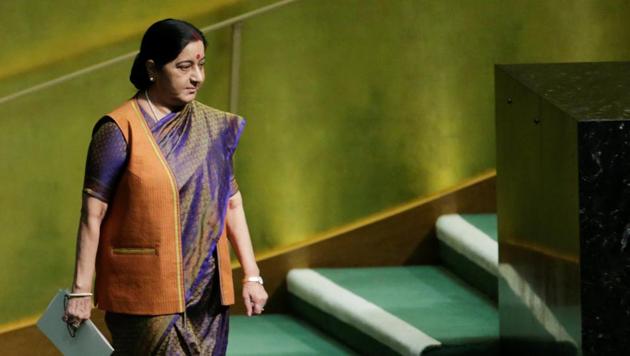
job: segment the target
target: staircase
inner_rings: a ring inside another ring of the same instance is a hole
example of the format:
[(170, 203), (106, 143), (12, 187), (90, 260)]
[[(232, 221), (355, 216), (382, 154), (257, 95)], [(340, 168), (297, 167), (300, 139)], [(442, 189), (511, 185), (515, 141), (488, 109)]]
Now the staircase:
[(244, 320), (248, 317), (236, 316), (231, 318), (229, 355), (279, 354), (304, 355), (308, 354), (337, 355), (367, 354), (372, 355), (499, 355), (499, 341), (497, 298), (497, 279), (498, 257), (496, 215), (490, 214), (462, 215), (442, 215), (435, 224), (440, 247), (441, 265), (388, 267), (295, 269), (288, 272), (287, 283), (293, 315), (268, 315)]

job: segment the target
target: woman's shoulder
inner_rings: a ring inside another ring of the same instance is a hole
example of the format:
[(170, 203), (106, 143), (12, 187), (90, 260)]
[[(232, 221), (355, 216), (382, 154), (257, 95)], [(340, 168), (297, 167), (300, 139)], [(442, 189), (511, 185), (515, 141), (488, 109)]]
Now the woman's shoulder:
[(228, 117), (239, 116), (239, 115), (226, 111), (221, 110), (195, 100), (194, 102), (193, 100), (193, 105), (196, 110), (203, 113), (207, 115), (218, 117)]
[(114, 121), (118, 121), (120, 118), (124, 118), (130, 114), (133, 114), (135, 111), (134, 104), (135, 100), (133, 97), (127, 100), (126, 100), (115, 107), (109, 111), (106, 115), (113, 119)]
[(193, 101), (193, 110), (201, 114), (201, 116), (206, 118), (210, 132), (214, 132), (224, 138), (224, 141), (227, 146), (227, 152), (231, 155), (234, 151), (239, 140), (241, 134), (245, 125), (245, 119), (239, 115), (214, 108), (196, 101)]
[(92, 130), (92, 144), (96, 143), (99, 145), (115, 144), (116, 145), (126, 146), (127, 142), (126, 138), (120, 128), (114, 120), (110, 116), (105, 115), (98, 120), (95, 124)]
[(193, 108), (204, 117), (209, 120), (214, 122), (219, 121), (223, 121), (227, 126), (237, 125), (241, 125), (245, 120), (244, 118), (237, 114), (215, 108), (195, 100), (193, 103)]

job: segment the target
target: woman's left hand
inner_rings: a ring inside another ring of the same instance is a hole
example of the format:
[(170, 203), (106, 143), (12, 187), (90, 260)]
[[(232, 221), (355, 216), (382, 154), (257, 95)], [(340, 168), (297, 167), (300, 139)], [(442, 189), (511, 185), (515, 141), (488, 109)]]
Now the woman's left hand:
[(267, 293), (262, 285), (256, 282), (247, 282), (243, 284), (243, 296), (247, 314), (248, 316), (252, 316), (254, 314), (261, 314), (267, 301), (268, 297)]

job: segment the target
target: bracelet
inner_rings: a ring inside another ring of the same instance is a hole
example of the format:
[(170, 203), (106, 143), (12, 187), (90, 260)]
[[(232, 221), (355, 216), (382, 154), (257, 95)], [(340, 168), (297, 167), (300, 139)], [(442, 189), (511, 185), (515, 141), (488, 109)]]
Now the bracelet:
[(65, 295), (69, 298), (76, 298), (85, 297), (89, 297), (93, 296), (93, 293), (68, 293)]
[(250, 276), (243, 278), (242, 283), (244, 284), (248, 282), (256, 282), (262, 285), (263, 285), (263, 280), (261, 276)]

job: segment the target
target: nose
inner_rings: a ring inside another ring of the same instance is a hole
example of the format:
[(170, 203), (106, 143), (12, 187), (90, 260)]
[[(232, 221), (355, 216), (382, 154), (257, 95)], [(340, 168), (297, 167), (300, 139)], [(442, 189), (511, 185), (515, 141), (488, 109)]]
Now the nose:
[(190, 80), (192, 84), (197, 85), (203, 82), (204, 78), (204, 69), (198, 66), (193, 66), (194, 69), (191, 74)]

